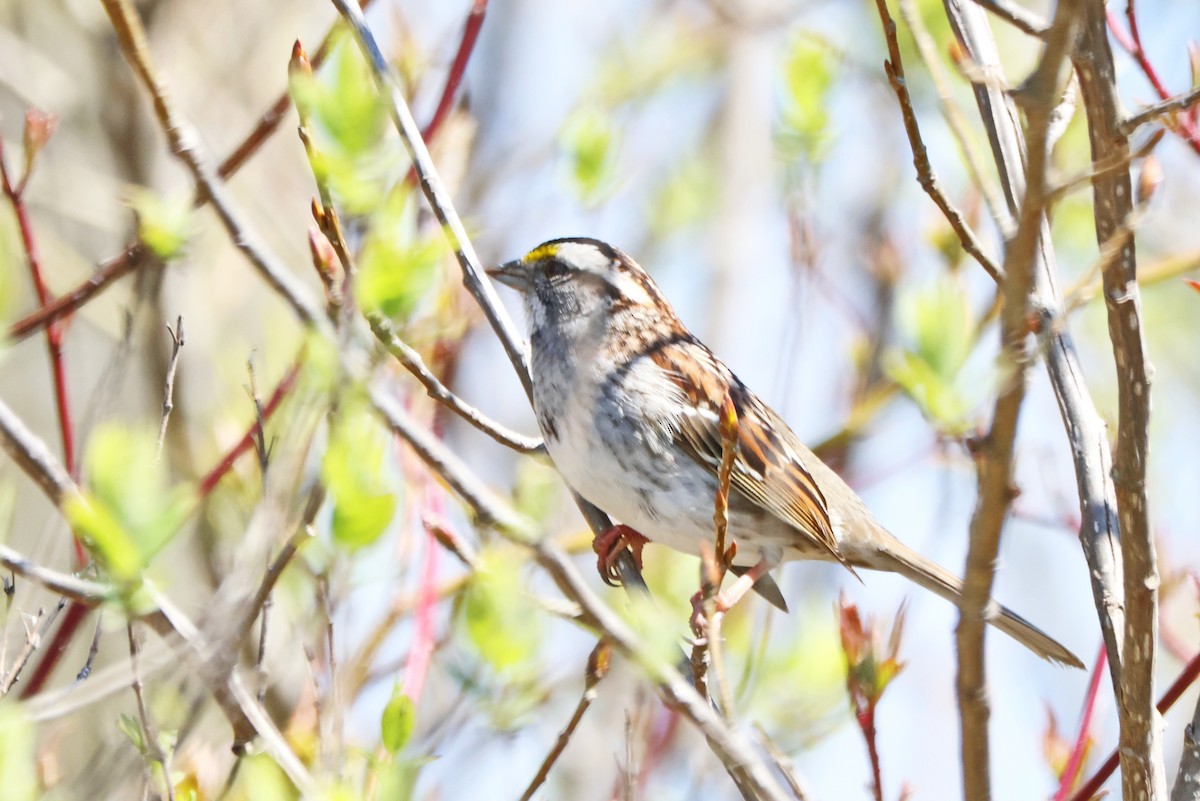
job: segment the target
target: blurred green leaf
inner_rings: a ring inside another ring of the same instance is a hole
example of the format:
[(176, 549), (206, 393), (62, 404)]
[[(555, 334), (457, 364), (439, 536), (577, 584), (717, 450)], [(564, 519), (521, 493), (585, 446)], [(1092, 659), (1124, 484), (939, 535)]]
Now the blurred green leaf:
[(332, 533), (335, 542), (344, 547), (352, 549), (369, 545), (380, 537), (394, 516), (397, 504), (395, 495), (390, 492), (382, 474), (384, 448), (391, 436), (376, 419), (363, 399), (350, 393), (339, 410), (330, 432), (329, 444), (324, 457), (322, 474), (333, 501)]
[(465, 592), (463, 610), (468, 636), (483, 659), (498, 673), (511, 677), (531, 668), (541, 642), (541, 616), (525, 593), (521, 554), (514, 549), (501, 546), (485, 549), (480, 556), (480, 564)]
[(176, 193), (165, 197), (143, 188), (134, 188), (129, 203), (137, 218), (139, 239), (161, 260), (168, 261), (179, 256), (194, 232), (194, 207), (191, 196), (185, 193)]
[(39, 797), (39, 792), (35, 754), (35, 734), (33, 726), (26, 716), (24, 709), (17, 703), (0, 704), (0, 786), (6, 801), (31, 801)]
[(715, 199), (718, 195), (716, 177), (710, 160), (692, 156), (682, 162), (668, 177), (648, 210), (648, 215), (651, 228), (658, 237), (664, 237), (678, 231), (698, 224), (710, 218), (715, 207)]
[(534, 521), (543, 521), (552, 509), (555, 501), (559, 496), (561, 485), (561, 478), (555, 469), (546, 464), (527, 459), (520, 462), (517, 469), (517, 475), (513, 493), (513, 506), (518, 513)]
[(156, 461), (156, 435), (147, 428), (129, 428), (120, 424), (106, 423), (99, 426), (89, 439), (85, 461), (88, 484), (81, 498), (68, 502), (65, 510), (68, 518), (115, 577), (123, 581), (131, 581), (178, 531), (194, 504), (194, 495), (187, 487), (168, 487), (163, 469)]
[(122, 713), (119, 717), (117, 723), (117, 727), (121, 731), (140, 754), (145, 754), (146, 745), (143, 735), (142, 729), (138, 721), (130, 715)]
[(333, 35), (332, 44), (323, 65), (312, 75), (296, 74), (290, 77), (289, 87), (298, 109), (302, 109), (329, 139), (329, 143), (342, 155), (352, 158), (365, 155), (378, 144), (385, 130), (387, 118), (387, 106), (377, 89), (369, 68), (346, 28), (340, 26)]
[(389, 318), (401, 320), (409, 316), (434, 286), (440, 261), (445, 251), (444, 239), (436, 233), (418, 233), (416, 206), (411, 201), (412, 195), (406, 189), (393, 192), (374, 218), (364, 244), (355, 283), (356, 297), (361, 307), (367, 310), (378, 310)]
[(281, 768), (267, 754), (256, 754), (240, 758), (237, 777), (230, 797), (231, 801), (296, 801), (300, 795), (294, 788)]
[(783, 66), (784, 103), (782, 117), (784, 150), (815, 163), (823, 158), (828, 138), (828, 115), (826, 110), (829, 91), (833, 81), (835, 64), (833, 52), (825, 43), (807, 36), (796, 36), (789, 47)]
[(918, 406), (929, 420), (944, 432), (953, 435), (964, 433), (970, 428), (968, 416), (969, 404), (952, 381), (945, 379), (923, 359), (915, 353), (898, 349), (893, 349), (884, 354), (883, 367), (886, 374), (902, 388)]
[(915, 353), (943, 379), (951, 380), (956, 377), (975, 345), (975, 324), (970, 300), (961, 284), (952, 278), (944, 277), (936, 281), (932, 286), (905, 299), (901, 311), (902, 324), (906, 329), (907, 338), (915, 341)]
[(318, 182), (328, 185), (341, 208), (350, 215), (366, 214), (383, 203), (385, 188), (392, 183), (406, 158), (394, 137), (387, 136), (387, 105), (377, 90), (369, 69), (352, 39), (343, 28), (337, 32), (325, 63), (313, 74), (293, 70), (289, 77), (289, 88), (312, 144), (311, 165)]
[(569, 118), (560, 137), (560, 147), (568, 162), (573, 187), (584, 203), (595, 203), (611, 190), (615, 181), (615, 171), (619, 141), (619, 133), (610, 113), (596, 105), (587, 105), (576, 110)]
[(433, 757), (408, 758), (394, 757), (379, 764), (376, 769), (377, 785), (376, 798), (403, 801), (413, 798), (415, 786), (421, 770), (432, 761)]
[(384, 747), (393, 755), (402, 750), (410, 739), (415, 725), (415, 707), (411, 698), (401, 692), (398, 685), (382, 714), (381, 727), (381, 736)]

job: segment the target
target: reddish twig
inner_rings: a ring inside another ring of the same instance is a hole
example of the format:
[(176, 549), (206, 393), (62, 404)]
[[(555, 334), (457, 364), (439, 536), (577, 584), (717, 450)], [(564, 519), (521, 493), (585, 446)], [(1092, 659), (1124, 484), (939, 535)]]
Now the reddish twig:
[(8, 336), (11, 341), (19, 341), (34, 333), (71, 314), (113, 283), (133, 271), (141, 264), (145, 249), (137, 242), (115, 257), (105, 262), (83, 283), (14, 323), (9, 327)]
[(445, 86), (434, 113), (421, 132), (423, 138), (427, 143), (435, 136), (452, 108), (484, 20), (488, 4), (487, 0), (474, 0), (472, 7), (465, 21), (461, 40), (448, 74)]
[(261, 425), (260, 420), (264, 422), (269, 419), (295, 384), (302, 362), (302, 354), (296, 359), (277, 385), (266, 402), (262, 406), (260, 415), (256, 413), (256, 418), (244, 435), (204, 477), (197, 488), (197, 497), (202, 500), (206, 498), (242, 455), (253, 447), (261, 434)]
[[(26, 170), (17, 184), (12, 181), (5, 161), (3, 137), (0, 137), (0, 183), (16, 218), (24, 251), (39, 305), (44, 308), (54, 300), (45, 282), (33, 228), (23, 196), (32, 168), (33, 153), (25, 154)], [(71, 414), (62, 339), (64, 330), (61, 325), (50, 325), (44, 331), (50, 360), (63, 453), (63, 462), (70, 476), (77, 476), (74, 439), (74, 428)], [(74, 551), (77, 566), (82, 567), (87, 561), (87, 554), (80, 540), (74, 539)], [(26, 122), (27, 130), (30, 125), (31, 116), (27, 113)], [(26, 148), (31, 147), (27, 140)]]
[[(421, 130), (421, 137), (428, 145), (438, 133), (453, 107), (456, 98), (486, 15), (488, 0), (474, 0), (472, 7), (467, 16), (459, 46), (452, 63), (438, 103), (430, 120)], [(415, 187), (418, 176), (414, 164), (406, 177), (406, 183)]]
[[(1169, 710), (1200, 675), (1200, 653), (1197, 653), (1185, 666), (1178, 677), (1167, 690), (1156, 705), (1156, 709), (1162, 714)], [(1096, 795), (1107, 780), (1115, 771), (1119, 763), (1119, 754), (1115, 749), (1091, 778), (1071, 797), (1071, 801), (1088, 801)]]
[[(1111, 9), (1107, 11), (1108, 27), (1114, 38), (1129, 54), (1135, 61), (1162, 101), (1172, 100), (1173, 95), (1166, 87), (1150, 60), (1142, 44), (1136, 15), (1135, 0), (1128, 0), (1126, 8), (1128, 31), (1123, 30), (1117, 17), (1117, 12)], [(1190, 113), (1178, 115), (1175, 127), (1176, 132), (1196, 153), (1200, 155), (1200, 130), (1196, 125), (1195, 110)]]
[(1052, 801), (1065, 801), (1069, 796), (1071, 788), (1082, 768), (1083, 759), (1087, 749), (1086, 744), (1097, 700), (1101, 677), (1107, 662), (1107, 654), (1105, 646), (1101, 643), (1096, 661), (1091, 674), (1085, 698), (1077, 736), (1067, 764), (1060, 781), (1060, 785)]

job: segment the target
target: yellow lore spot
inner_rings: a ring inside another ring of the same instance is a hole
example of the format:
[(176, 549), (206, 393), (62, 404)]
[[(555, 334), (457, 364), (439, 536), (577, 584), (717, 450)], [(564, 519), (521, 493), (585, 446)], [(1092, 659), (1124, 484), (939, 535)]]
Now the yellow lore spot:
[(522, 261), (527, 264), (552, 258), (556, 256), (559, 249), (558, 244), (543, 244), (532, 250), (524, 257)]

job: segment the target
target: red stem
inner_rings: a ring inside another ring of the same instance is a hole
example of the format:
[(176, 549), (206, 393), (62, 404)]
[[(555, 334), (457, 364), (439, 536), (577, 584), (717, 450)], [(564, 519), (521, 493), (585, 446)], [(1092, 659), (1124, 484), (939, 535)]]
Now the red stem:
[[(452, 108), (486, 15), (488, 0), (475, 0), (465, 20), (463, 33), (435, 111), (431, 118), (421, 131), (422, 138), (427, 144), (435, 138)], [(405, 179), (409, 185), (415, 185), (417, 177), (414, 165)]]
[[(45, 282), (32, 225), (22, 194), (29, 178), (27, 173), (16, 186), (10, 178), (4, 156), (4, 140), (0, 136), (0, 182), (17, 220), (23, 246), (39, 305), (44, 308), (54, 300)], [(45, 336), (50, 360), (62, 446), (64, 465), (70, 475), (77, 476), (73, 427), (62, 342), (62, 326), (55, 324), (45, 328)], [(82, 568), (87, 563), (87, 554), (81, 542), (75, 537), (74, 544), (76, 566)]]
[[(1165, 86), (1148, 57), (1142, 45), (1136, 15), (1135, 0), (1128, 0), (1126, 11), (1129, 29), (1128, 33), (1122, 30), (1115, 11), (1109, 9), (1107, 13), (1108, 27), (1117, 41), (1135, 60), (1161, 100), (1168, 100), (1173, 96)], [(1193, 121), (1192, 115), (1184, 114), (1177, 117), (1178, 134), (1193, 150), (1200, 154), (1200, 133)]]
[(866, 709), (860, 712), (856, 716), (865, 739), (872, 771), (875, 801), (883, 801), (880, 758), (877, 750), (876, 731), (874, 720), (874, 709), (872, 705), (868, 705)]
[[(1169, 710), (1200, 674), (1200, 653), (1197, 653), (1185, 666), (1177, 678), (1163, 695), (1156, 707), (1160, 714)], [(1118, 752), (1114, 750), (1095, 774), (1071, 797), (1071, 801), (1089, 801), (1100, 789), (1107, 780), (1115, 771), (1119, 763)]]
[[(254, 446), (256, 436), (261, 435), (257, 418), (243, 436), (205, 476), (201, 481), (197, 490), (197, 498), (202, 499), (207, 498), (223, 477), (229, 472), (236, 461)], [(295, 384), (302, 361), (302, 355), (296, 358), (287, 372), (281, 379), (262, 408), (262, 421), (268, 420)]]
[(1090, 677), (1076, 740), (1053, 801), (1065, 801), (1068, 797), (1071, 789), (1082, 768), (1082, 763), (1086, 747), (1086, 743), (1097, 701), (1101, 675), (1107, 660), (1107, 654), (1104, 644), (1101, 643), (1095, 664)]
[(421, 132), (423, 138), (427, 143), (435, 136), (450, 111), (474, 48), (487, 11), (487, 0), (475, 0), (465, 22), (462, 37), (451, 67), (439, 102), (431, 119)]

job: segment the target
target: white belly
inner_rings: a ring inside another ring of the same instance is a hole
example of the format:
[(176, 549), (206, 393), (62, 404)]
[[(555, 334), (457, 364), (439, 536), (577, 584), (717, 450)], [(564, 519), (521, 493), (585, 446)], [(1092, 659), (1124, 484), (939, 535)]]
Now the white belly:
[[(670, 413), (675, 401), (660, 392), (638, 392), (636, 398), (625, 398), (641, 416), (638, 426), (629, 419), (610, 419), (607, 426), (595, 415), (598, 382), (583, 380), (564, 397), (554, 416), (554, 432), (544, 431), (548, 451), (565, 480), (576, 492), (620, 522), (632, 527), (652, 541), (686, 553), (699, 555), (702, 542), (714, 542), (715, 479), (705, 468), (671, 446)], [(655, 380), (659, 377), (647, 369), (641, 377), (636, 366), (624, 383), (636, 392), (640, 378)], [(749, 552), (737, 562), (756, 560)]]

